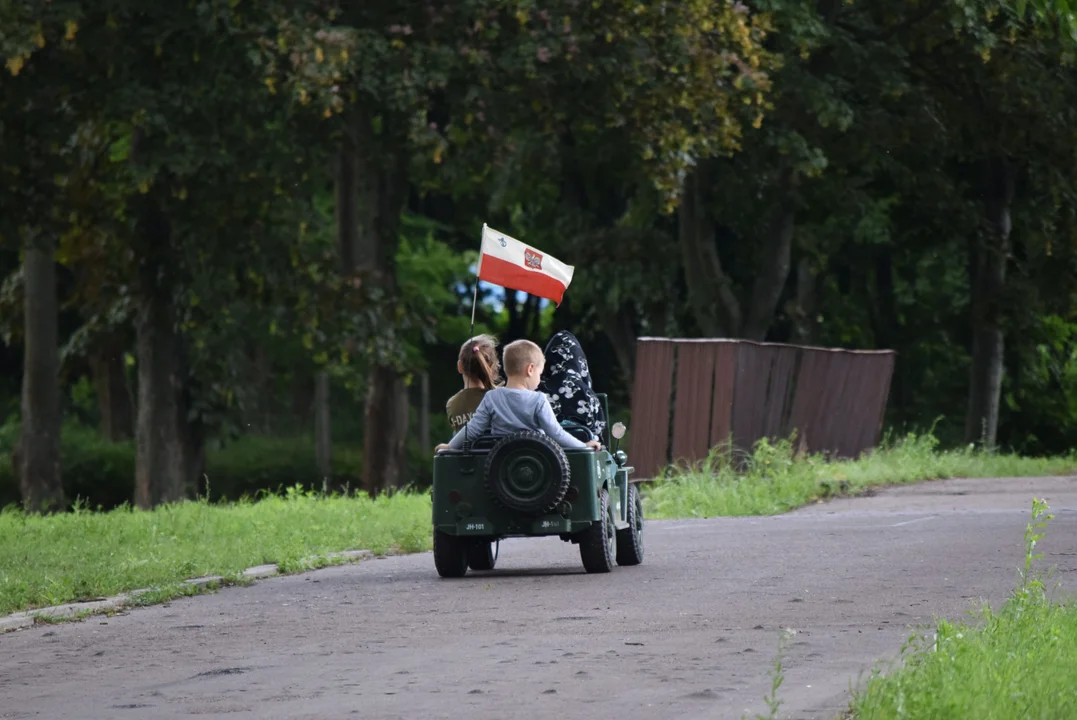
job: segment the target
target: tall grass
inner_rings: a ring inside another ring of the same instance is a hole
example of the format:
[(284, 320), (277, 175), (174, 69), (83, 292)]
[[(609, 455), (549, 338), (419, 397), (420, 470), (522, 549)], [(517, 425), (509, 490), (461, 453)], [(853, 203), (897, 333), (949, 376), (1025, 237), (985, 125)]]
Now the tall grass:
[(190, 502), (162, 506), (150, 511), (119, 509), (104, 513), (81, 511), (50, 516), (26, 516), (13, 509), (0, 513), (0, 614), (32, 608), (113, 595), (139, 588), (160, 587), (165, 595), (183, 593), (179, 584), (186, 579), (210, 574), (236, 580), (244, 569), (261, 564), (280, 563), (284, 571), (300, 570), (308, 557), (349, 549), (420, 551), (430, 548), (430, 503), (426, 495), (399, 494), (371, 500), (366, 497), (328, 497), (292, 489), (283, 496), (268, 496), (258, 502), (240, 502), (224, 505)]
[(1077, 605), (1053, 603), (1049, 597), (1043, 575), (1031, 573), (1035, 544), (1041, 539), (1048, 519), (1046, 503), (1034, 500), (1032, 521), (1025, 532), (1026, 558), (1020, 584), (1006, 604), (997, 612), (985, 605), (976, 625), (939, 621), (933, 637), (914, 636), (904, 651), (904, 666), (889, 675), (874, 674), (861, 693), (854, 694), (849, 717), (859, 720), (923, 720), (973, 718), (979, 720), (1062, 719), (1077, 718)]
[(780, 513), (823, 498), (859, 493), (870, 487), (909, 483), (924, 480), (959, 477), (1008, 477), (1054, 475), (1077, 471), (1077, 455), (1054, 458), (1027, 458), (1014, 455), (988, 453), (967, 448), (941, 452), (934, 436), (910, 434), (893, 442), (887, 440), (873, 451), (856, 460), (828, 461), (820, 456), (797, 456), (792, 439), (776, 442), (760, 441), (752, 454), (734, 454), (724, 447), (715, 448), (703, 462), (672, 470), (667, 478), (655, 481), (645, 491), (645, 513), (648, 518), (673, 518), (760, 515)]

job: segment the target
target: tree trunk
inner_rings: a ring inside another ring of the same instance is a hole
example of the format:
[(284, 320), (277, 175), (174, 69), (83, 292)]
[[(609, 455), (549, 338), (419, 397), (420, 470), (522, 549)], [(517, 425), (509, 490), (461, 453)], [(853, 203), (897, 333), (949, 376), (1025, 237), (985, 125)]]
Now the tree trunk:
[(889, 250), (885, 250), (876, 260), (875, 267), (875, 306), (871, 314), (876, 347), (880, 349), (892, 349), (896, 344), (897, 313), (893, 277), (893, 264), (892, 255)]
[[(673, 303), (668, 300), (648, 303), (644, 311), (644, 317), (645, 321), (644, 334), (663, 338), (669, 332), (674, 319)], [(676, 297), (675, 289), (672, 297)]]
[(525, 306), (524, 321), (523, 327), (526, 333), (524, 337), (531, 338), (538, 337), (542, 318), (540, 307), (541, 298), (536, 295), (528, 295)]
[(1015, 190), (1015, 170), (1006, 158), (993, 158), (987, 162), (984, 175), (987, 180), (984, 196), (983, 230), (978, 235), (971, 264), (973, 337), (969, 400), (965, 434), (967, 442), (981, 442), (986, 449), (994, 450), (997, 438), (999, 407), (1003, 374), (1004, 333), (1001, 325), (1007, 261), (1009, 253), (1011, 222), (1010, 210)]
[(36, 238), (25, 249), (24, 274), (24, 370), (22, 388), (22, 431), (18, 456), (18, 472), (24, 509), (28, 512), (51, 512), (60, 510), (66, 505), (62, 483), (60, 461), (60, 434), (61, 430), (59, 372), (57, 288), (52, 239)]
[(330, 379), (327, 371), (322, 370), (316, 373), (315, 378), (314, 409), (315, 443), (315, 450), (317, 467), (323, 481), (328, 481), (332, 476), (331, 450), (332, 446), (330, 419)]
[(275, 389), (272, 382), (272, 371), (268, 354), (262, 344), (256, 344), (250, 350), (250, 356), (252, 367), (254, 394), (254, 400), (247, 413), (248, 423), (258, 432), (265, 434), (271, 434), (272, 423), (273, 399), (275, 395)]
[(520, 338), (519, 323), (519, 304), (516, 298), (517, 296), (516, 291), (505, 289), (504, 305), (507, 317), (507, 322), (505, 331), (502, 338), (502, 342), (506, 344)]
[(763, 341), (774, 320), (774, 315), (790, 272), (792, 247), (794, 232), (796, 173), (788, 170), (782, 177), (764, 234), (762, 261), (753, 284), (751, 300), (740, 336), (750, 340)]
[[(405, 141), (402, 137), (389, 137), (395, 127), (392, 122), (384, 123), (382, 136), (375, 132), (371, 118), (357, 111), (341, 147), (337, 188), (337, 219), (343, 269), (347, 273), (363, 270), (382, 287), (389, 299), (397, 293), (395, 258), (399, 243), (399, 225), (407, 189)], [(404, 378), (391, 367), (379, 365), (372, 370), (364, 415), (364, 455), (363, 482), (366, 490), (372, 497), (384, 490), (401, 486), (405, 475), (405, 442), (408, 430), (408, 394)]]
[(406, 479), (406, 462), (405, 445), (409, 423), (409, 408), (407, 390), (403, 377), (391, 368), (382, 366), (374, 368), (366, 406), (364, 448), (364, 478), (365, 490), (373, 497), (381, 492), (401, 487)]
[[(180, 426), (182, 435), (183, 449), (186, 458), (187, 478), (185, 488), (192, 489), (198, 496), (207, 498), (211, 489), (205, 470), (205, 426), (200, 417), (183, 423), (181, 418)], [(191, 394), (187, 392), (184, 407), (190, 407)]]
[(507, 325), (502, 337), (503, 345), (516, 340), (532, 338), (537, 335), (541, 318), (539, 307), (540, 297), (527, 294), (523, 294), (523, 302), (517, 300), (518, 295), (517, 291), (509, 289), (505, 291), (505, 307), (508, 318)]
[(723, 271), (715, 243), (715, 226), (707, 205), (711, 187), (707, 166), (699, 166), (686, 176), (679, 210), (678, 227), (689, 299), (699, 329), (706, 337), (720, 337), (735, 334), (741, 326), (741, 309), (728, 277)]
[(124, 361), (124, 344), (118, 336), (110, 336), (97, 343), (89, 359), (95, 388), (97, 394), (100, 419), (100, 432), (104, 439), (114, 442), (130, 439), (133, 435), (133, 424), (134, 408), (125, 372)]
[(358, 153), (358, 145), (360, 137), (346, 133), (338, 152), (335, 187), (335, 217), (340, 264), (343, 272), (349, 274), (355, 271), (360, 265), (362, 250), (360, 239), (361, 235), (360, 202), (360, 163)]
[(138, 507), (151, 508), (159, 504), (181, 500), (187, 495), (197, 470), (199, 433), (193, 432), (188, 422), (186, 393), (187, 373), (181, 338), (177, 328), (174, 300), (176, 278), (176, 262), (169, 223), (152, 196), (145, 197), (139, 217), (139, 232), (144, 242), (138, 280), (138, 310), (136, 319), (138, 378), (138, 401), (136, 435), (135, 502)]
[(430, 419), (431, 397), (430, 393), (429, 372), (423, 371), (420, 375), (420, 411), (419, 434), (421, 447), (425, 450), (433, 448), (431, 441)]
[(627, 388), (631, 389), (635, 366), (635, 350), (637, 337), (633, 322), (633, 310), (631, 306), (623, 306), (615, 312), (608, 312), (603, 314), (602, 320), (604, 331), (609, 339), (621, 371), (622, 380)]
[(815, 319), (817, 299), (816, 294), (816, 276), (808, 258), (801, 258), (797, 265), (796, 293), (795, 299), (791, 301), (788, 307), (788, 313), (792, 322), (791, 343), (810, 346), (814, 341), (815, 331)]
[[(335, 218), (339, 260), (342, 271), (346, 275), (354, 272), (359, 265), (361, 252), (359, 218), (359, 199), (358, 195), (360, 170), (355, 137), (346, 136), (342, 142), (337, 156), (334, 188), (335, 198)], [(315, 373), (313, 399), (316, 465), (323, 481), (328, 481), (332, 476), (331, 386), (328, 371), (320, 370)]]
[(315, 379), (306, 372), (294, 372), (292, 376), (290, 398), (291, 413), (297, 417), (309, 420), (314, 400)]

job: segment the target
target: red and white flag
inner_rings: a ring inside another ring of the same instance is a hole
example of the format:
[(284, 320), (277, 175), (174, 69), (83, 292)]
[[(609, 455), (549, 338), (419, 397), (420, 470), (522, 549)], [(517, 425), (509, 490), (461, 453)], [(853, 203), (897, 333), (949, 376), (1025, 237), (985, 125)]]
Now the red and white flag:
[(478, 279), (510, 289), (521, 291), (551, 300), (559, 305), (574, 273), (574, 267), (565, 264), (553, 257), (526, 245), (515, 239), (494, 230), (484, 224), (482, 233), (481, 254), (478, 271)]

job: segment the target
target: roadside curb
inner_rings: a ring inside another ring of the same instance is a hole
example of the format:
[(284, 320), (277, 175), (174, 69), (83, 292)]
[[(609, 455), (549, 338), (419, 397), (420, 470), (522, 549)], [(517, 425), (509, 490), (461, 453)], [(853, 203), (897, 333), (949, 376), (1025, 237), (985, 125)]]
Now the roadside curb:
[[(154, 592), (156, 588), (143, 588), (111, 597), (59, 605), (19, 612), (0, 618), (0, 635), (33, 627), (39, 622), (79, 619), (88, 616), (118, 611), (128, 607), (141, 596)], [(349, 550), (310, 557), (305, 562), (312, 562), (324, 559), (331, 561), (329, 566), (355, 563), (377, 557), (371, 550)], [(240, 578), (251, 581), (284, 575), (278, 564), (267, 564), (248, 568), (239, 574)], [(224, 576), (210, 575), (181, 581), (181, 585), (195, 588), (199, 592), (230, 583)], [(291, 574), (301, 574), (324, 567), (304, 569)]]

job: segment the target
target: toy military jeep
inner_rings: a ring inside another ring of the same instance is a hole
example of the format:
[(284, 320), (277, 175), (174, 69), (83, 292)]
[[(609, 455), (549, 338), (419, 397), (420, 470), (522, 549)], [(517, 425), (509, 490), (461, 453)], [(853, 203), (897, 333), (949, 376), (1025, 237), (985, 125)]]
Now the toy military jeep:
[[(461, 450), (445, 450), (435, 455), (433, 477), (433, 550), (436, 569), (441, 577), (463, 577), (468, 570), (492, 570), (496, 563), (500, 539), (507, 537), (558, 535), (563, 541), (579, 544), (582, 563), (587, 572), (610, 572), (614, 565), (637, 565), (643, 561), (643, 516), (639, 488), (627, 479), (633, 469), (627, 466), (627, 455), (614, 444), (625, 435), (625, 426), (619, 422), (606, 432), (605, 449), (564, 449), (543, 433), (522, 432), (500, 437), (483, 434)], [(561, 426), (584, 443), (596, 438), (588, 428), (566, 421)], [(599, 397), (608, 417), (607, 397)]]

